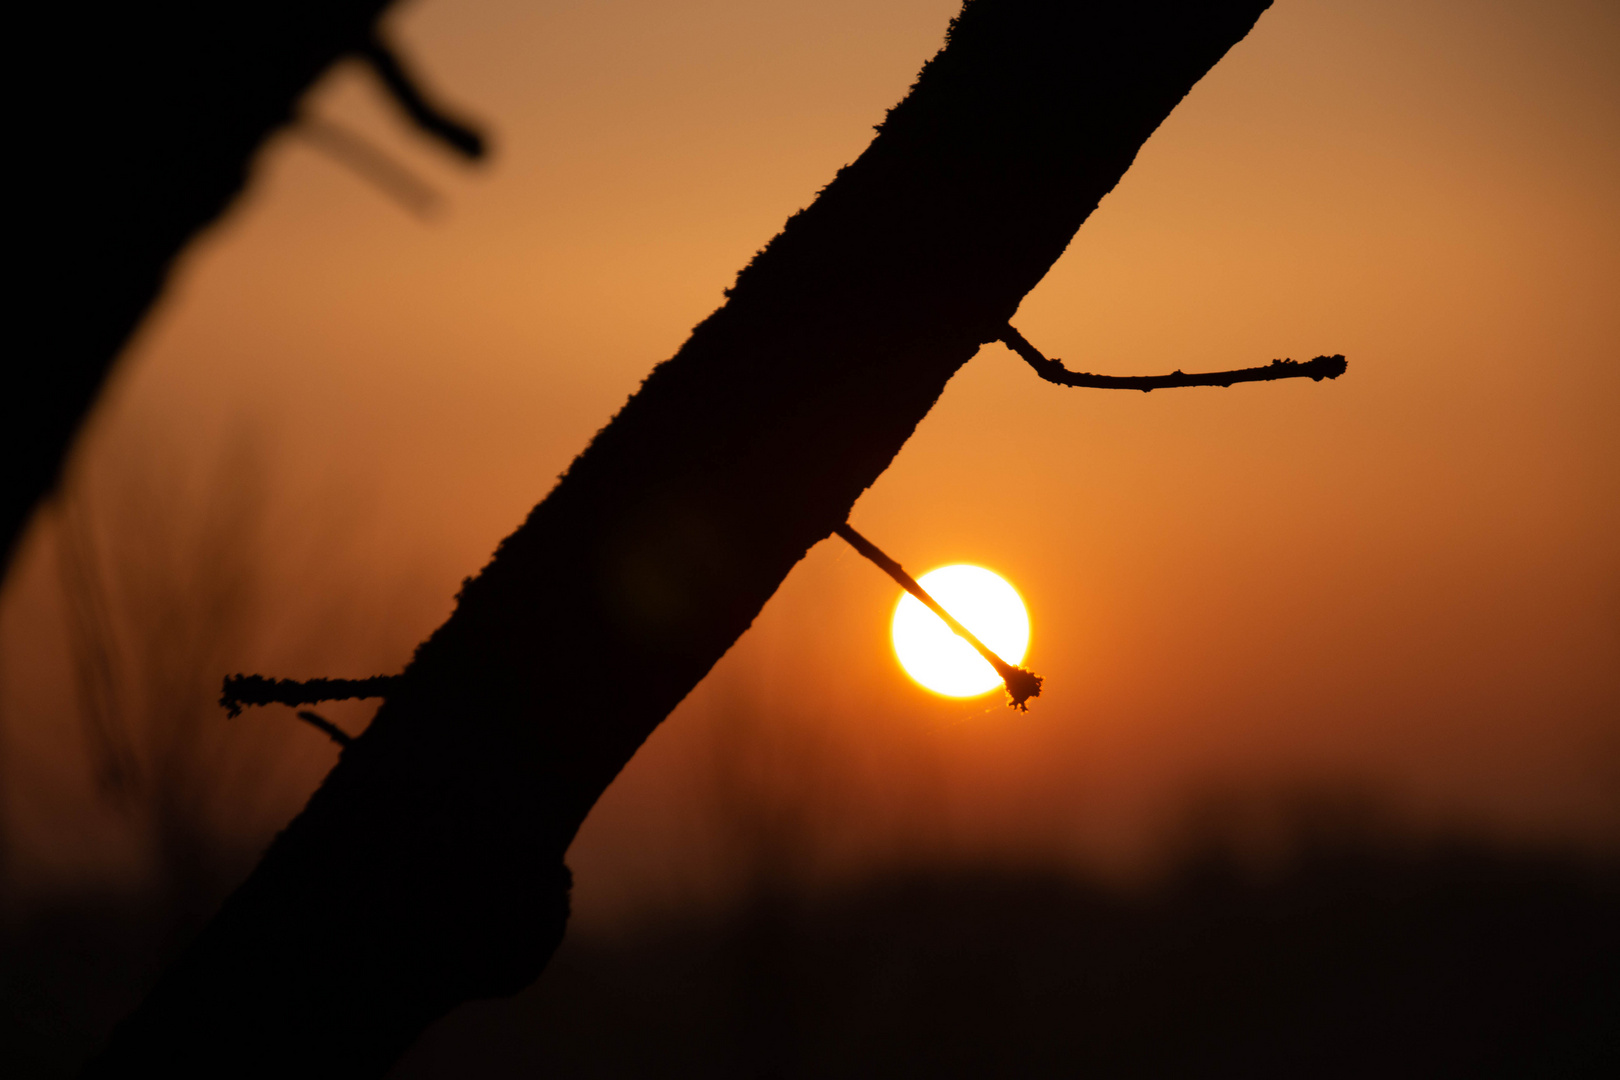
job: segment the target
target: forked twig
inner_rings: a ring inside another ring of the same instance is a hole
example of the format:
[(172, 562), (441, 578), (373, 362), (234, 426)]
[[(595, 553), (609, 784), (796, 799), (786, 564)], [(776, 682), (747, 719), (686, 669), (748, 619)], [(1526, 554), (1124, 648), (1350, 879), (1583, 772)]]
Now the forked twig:
[(1343, 355), (1319, 356), (1304, 363), (1279, 358), (1267, 366), (1219, 372), (1187, 374), (1179, 370), (1164, 376), (1113, 376), (1069, 371), (1058, 359), (1046, 357), (1009, 324), (1001, 333), (999, 340), (1023, 358), (1043, 379), (1059, 385), (1092, 388), (1132, 389), (1149, 392), (1155, 389), (1201, 386), (1229, 386), (1235, 383), (1306, 377), (1319, 382), (1322, 378), (1335, 379), (1347, 370), (1347, 361)]
[(859, 553), (877, 566), (944, 621), (951, 630), (974, 648), (996, 671), (1003, 681), (1011, 700), (1011, 707), (1027, 712), (1027, 700), (1040, 694), (1043, 680), (1040, 676), (1003, 660), (947, 611), (909, 574), (896, 562), (845, 522), (834, 529), (834, 533), (844, 539)]

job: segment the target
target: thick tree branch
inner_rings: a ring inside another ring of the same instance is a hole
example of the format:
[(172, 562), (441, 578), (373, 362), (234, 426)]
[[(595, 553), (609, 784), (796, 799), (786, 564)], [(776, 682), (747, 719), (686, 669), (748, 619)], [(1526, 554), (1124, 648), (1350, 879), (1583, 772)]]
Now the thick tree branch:
[(1070, 371), (1058, 359), (1046, 357), (1009, 324), (1001, 332), (998, 339), (1025, 360), (1043, 379), (1059, 385), (1090, 388), (1131, 389), (1149, 392), (1155, 389), (1201, 386), (1227, 387), (1235, 383), (1307, 377), (1313, 380), (1335, 379), (1348, 368), (1343, 355), (1321, 356), (1302, 363), (1287, 359), (1275, 359), (1268, 366), (1220, 372), (1187, 374), (1178, 370), (1164, 376), (1112, 376)]
[(560, 939), (568, 910), (564, 853), (588, 811), (644, 740), (739, 638), (804, 553), (846, 521), (854, 501), (883, 472), (959, 368), (999, 332), (1177, 102), (1256, 21), (1266, 0), (971, 0), (908, 97), (891, 112), (872, 145), (741, 272), (728, 298), (648, 380), (460, 595), (453, 616), (421, 646), (370, 725), (182, 960), (117, 1032), (90, 1076), (379, 1076), (428, 1023), (469, 998), (512, 993), (534, 980)]

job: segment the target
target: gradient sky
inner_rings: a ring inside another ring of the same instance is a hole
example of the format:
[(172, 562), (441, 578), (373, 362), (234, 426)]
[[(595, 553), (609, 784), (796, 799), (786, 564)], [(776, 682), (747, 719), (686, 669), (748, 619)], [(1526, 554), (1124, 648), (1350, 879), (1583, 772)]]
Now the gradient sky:
[[(715, 870), (716, 743), (751, 731), (756, 787), (801, 791), (839, 865), (928, 849), (1006, 858), (1058, 855), (1119, 868), (1139, 863), (1195, 792), (1323, 785), (1371, 791), (1422, 828), (1473, 829), (1535, 842), (1620, 842), (1620, 104), (1620, 9), (1607, 2), (1281, 0), (1172, 115), (1014, 320), (1032, 342), (1082, 369), (1123, 374), (1222, 369), (1342, 351), (1351, 362), (1344, 379), (1140, 394), (1054, 388), (995, 345), (966, 367), (851, 521), (915, 572), (958, 560), (993, 567), (1020, 587), (1033, 613), (1031, 664), (1048, 682), (1030, 715), (928, 696), (899, 673), (885, 638), (896, 589), (834, 539), (812, 550), (744, 641), (650, 742), (594, 813), (572, 855), (584, 918), (658, 890), (703, 889)], [(232, 429), (261, 433), (285, 535), (326, 535), (342, 516), (347, 539), (303, 556), (274, 619), (347, 604), (347, 630), (321, 654), (339, 676), (395, 668), (448, 611), (451, 597), (656, 363), (672, 354), (758, 247), (861, 149), (942, 39), (953, 0), (425, 1), (398, 12), (396, 36), (433, 87), (493, 129), (494, 160), (467, 170), (413, 137), (360, 68), (338, 68), (312, 94), (308, 110), (366, 133), (446, 195), (444, 213), (422, 222), (292, 132), (264, 152), (248, 197), (185, 258), (168, 296), (140, 335), (79, 459), (80, 475), (103, 473), (155, 431), (183, 470), (205, 471)], [(48, 546), (36, 535), (4, 613), (10, 813), (23, 863), (54, 882), (104, 874), (121, 859), (117, 828), (87, 810), (48, 612)], [(331, 749), (301, 729), (270, 818), (288, 814), (331, 762)]]

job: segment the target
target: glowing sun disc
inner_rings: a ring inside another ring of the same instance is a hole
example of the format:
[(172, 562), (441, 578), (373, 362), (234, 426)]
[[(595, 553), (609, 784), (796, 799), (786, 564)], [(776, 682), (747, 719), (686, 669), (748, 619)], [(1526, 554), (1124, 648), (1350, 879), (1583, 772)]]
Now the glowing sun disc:
[[(1003, 685), (990, 664), (915, 597), (903, 592), (892, 619), (892, 638), (897, 657), (909, 676), (926, 688), (944, 696), (965, 698), (982, 695)], [(991, 571), (967, 563), (937, 568), (917, 580), (938, 603), (1002, 659), (1015, 665), (1021, 662), (1027, 650), (1030, 633), (1028, 614), (1018, 592), (1006, 581)]]

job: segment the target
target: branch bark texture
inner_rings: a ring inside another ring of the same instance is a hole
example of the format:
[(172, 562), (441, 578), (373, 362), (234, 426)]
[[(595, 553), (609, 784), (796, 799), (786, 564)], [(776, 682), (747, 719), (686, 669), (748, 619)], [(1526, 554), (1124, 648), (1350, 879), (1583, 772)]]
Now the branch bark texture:
[(535, 979), (563, 934), (568, 876), (562, 858), (585, 814), (646, 737), (739, 638), (800, 557), (843, 522), (858, 496), (882, 473), (960, 366), (994, 339), (1167, 114), (1265, 10), (1265, 0), (1152, 0), (1109, 4), (1024, 0), (971, 0), (908, 97), (889, 114), (873, 144), (741, 272), (725, 306), (700, 324), (674, 358), (660, 365), (478, 576), (466, 581), (453, 616), (422, 645), (371, 724), (185, 957), (115, 1036), (90, 1075), (380, 1075), (426, 1024), (468, 998), (513, 993)]

